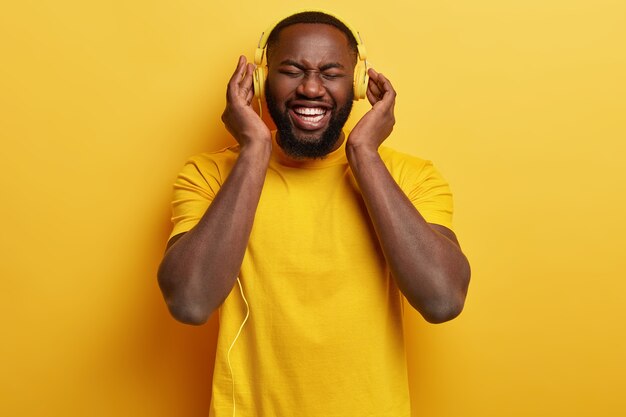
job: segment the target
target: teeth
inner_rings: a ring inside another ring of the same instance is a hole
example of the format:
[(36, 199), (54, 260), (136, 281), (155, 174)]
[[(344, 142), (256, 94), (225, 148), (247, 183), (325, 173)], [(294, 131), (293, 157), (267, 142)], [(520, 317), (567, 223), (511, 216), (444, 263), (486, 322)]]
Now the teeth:
[(310, 123), (316, 123), (320, 121), (324, 116), (322, 115), (317, 115), (315, 116), (301, 116), (301, 119), (306, 121)]
[(321, 108), (297, 107), (299, 108), (294, 108), (294, 112), (298, 113), (297, 114), (309, 116), (323, 115), (326, 113), (326, 109)]

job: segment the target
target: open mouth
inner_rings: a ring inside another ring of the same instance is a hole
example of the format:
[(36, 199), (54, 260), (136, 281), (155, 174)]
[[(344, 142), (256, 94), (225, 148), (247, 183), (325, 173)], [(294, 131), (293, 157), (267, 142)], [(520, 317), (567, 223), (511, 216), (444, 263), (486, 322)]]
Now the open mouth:
[(330, 117), (331, 112), (328, 108), (316, 107), (295, 106), (289, 109), (289, 114), (293, 122), (299, 129), (306, 130), (317, 130), (326, 126)]

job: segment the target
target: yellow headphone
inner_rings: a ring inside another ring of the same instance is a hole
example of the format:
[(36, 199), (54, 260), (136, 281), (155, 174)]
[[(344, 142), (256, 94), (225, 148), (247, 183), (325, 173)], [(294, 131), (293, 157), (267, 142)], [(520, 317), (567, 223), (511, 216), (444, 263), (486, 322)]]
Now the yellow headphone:
[[(295, 14), (306, 12), (319, 12), (334, 17), (345, 25), (350, 31), (356, 40), (357, 44), (358, 57), (358, 61), (354, 71), (354, 100), (364, 99), (366, 95), (369, 78), (367, 71), (367, 55), (365, 47), (362, 42), (359, 32), (355, 30), (347, 23), (342, 19), (336, 15), (322, 10), (304, 10)], [(274, 29), (283, 19), (272, 25), (263, 32), (261, 36), (255, 52), (254, 62), (256, 67), (253, 76), (255, 97), (260, 100), (264, 96), (265, 92), (266, 66), (262, 65), (266, 50), (267, 43), (270, 35)]]

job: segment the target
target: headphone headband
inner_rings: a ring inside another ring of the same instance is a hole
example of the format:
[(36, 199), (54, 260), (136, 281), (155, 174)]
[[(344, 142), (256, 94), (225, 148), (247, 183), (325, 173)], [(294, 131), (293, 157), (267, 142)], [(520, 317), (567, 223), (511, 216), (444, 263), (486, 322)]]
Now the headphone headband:
[(292, 14), (275, 22), (264, 31), (262, 33), (258, 43), (255, 55), (255, 65), (261, 65), (267, 43), (272, 32), (282, 21), (294, 15), (307, 12), (316, 12), (325, 14), (334, 18), (341, 22), (349, 30), (356, 41), (359, 60), (364, 61), (367, 59), (367, 53), (359, 32), (343, 19), (336, 14), (320, 9), (305, 9)]

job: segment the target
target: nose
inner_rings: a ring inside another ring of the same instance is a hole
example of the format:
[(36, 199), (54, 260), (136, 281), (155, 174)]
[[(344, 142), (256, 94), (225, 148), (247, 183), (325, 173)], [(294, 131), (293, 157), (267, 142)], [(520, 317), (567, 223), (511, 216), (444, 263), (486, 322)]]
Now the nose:
[(296, 91), (300, 95), (310, 98), (317, 98), (322, 97), (325, 93), (325, 88), (323, 82), (319, 73), (315, 72), (307, 72), (304, 76)]

